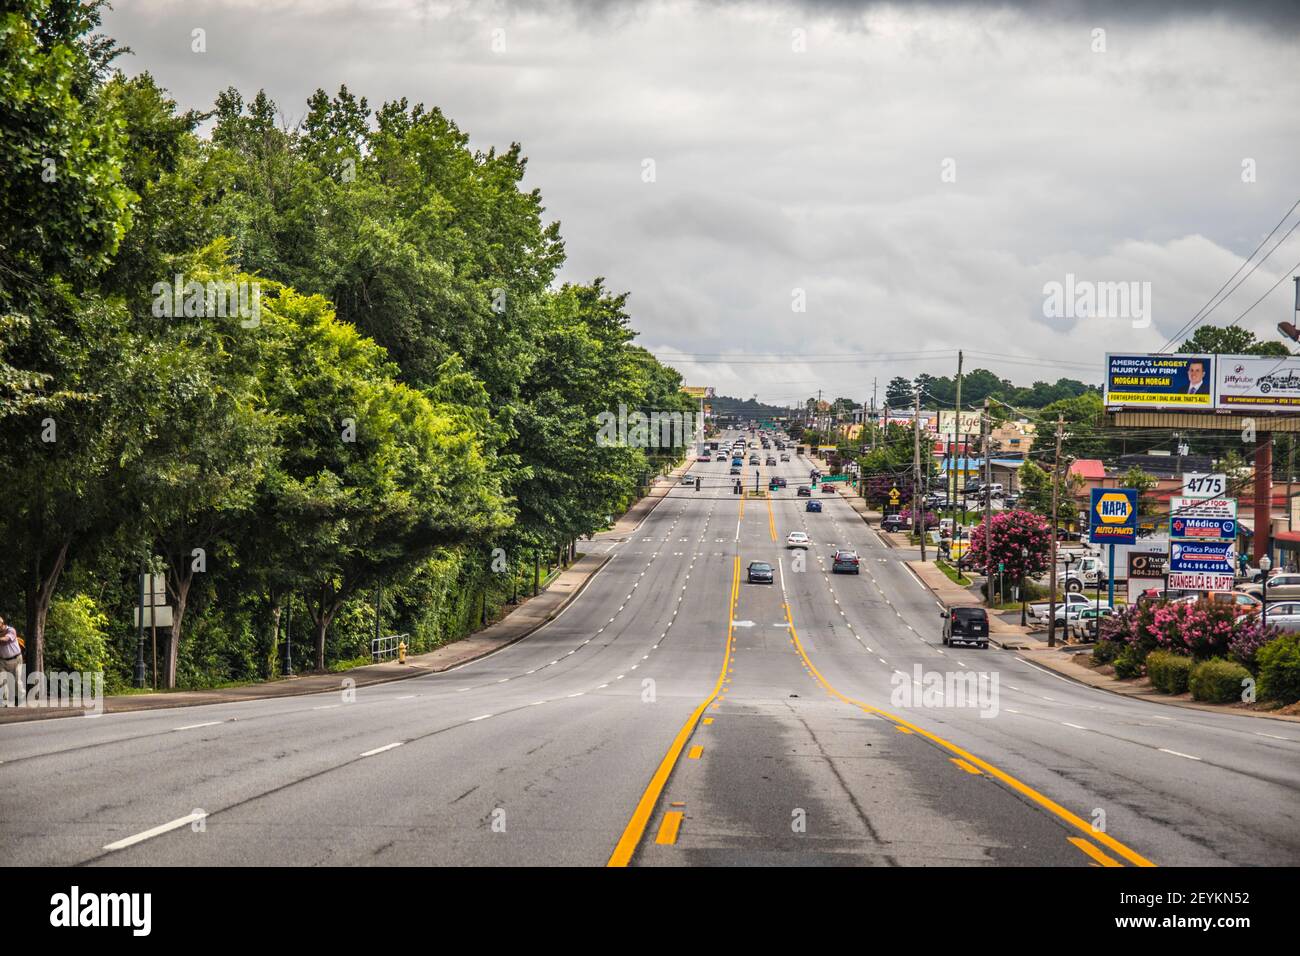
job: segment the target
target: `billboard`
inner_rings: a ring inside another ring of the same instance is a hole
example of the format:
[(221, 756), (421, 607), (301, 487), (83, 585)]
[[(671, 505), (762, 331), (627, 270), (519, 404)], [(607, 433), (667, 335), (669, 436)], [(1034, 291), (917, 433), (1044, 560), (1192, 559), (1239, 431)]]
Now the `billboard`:
[(1129, 604), (1135, 603), (1143, 592), (1149, 589), (1162, 589), (1164, 585), (1164, 577), (1167, 570), (1167, 552), (1142, 552), (1132, 551), (1127, 553), (1127, 588)]
[(1222, 498), (1200, 499), (1174, 495), (1170, 500), (1170, 517), (1215, 519), (1224, 520), (1237, 518), (1237, 498)]
[(1281, 357), (1235, 356), (1219, 356), (1216, 378), (1218, 407), (1228, 409), (1271, 411), (1294, 410), (1300, 407), (1300, 357)]
[(1091, 493), (1091, 504), (1089, 512), (1089, 539), (1092, 544), (1131, 545), (1136, 543), (1138, 503), (1138, 493), (1136, 489), (1094, 488)]
[(1231, 578), (1235, 569), (1235, 548), (1232, 542), (1171, 541), (1169, 568), (1171, 575), (1177, 573), (1201, 573), (1211, 575), (1226, 575)]
[(1205, 518), (1176, 515), (1170, 519), (1170, 537), (1178, 539), (1201, 540), (1211, 540), (1232, 539), (1236, 537), (1237, 531), (1236, 520), (1229, 518)]
[(1215, 355), (1145, 354), (1126, 354), (1108, 353), (1104, 405), (1152, 409), (1169, 408), (1178, 409), (1207, 410), (1215, 407)]
[(1234, 578), (1233, 574), (1192, 572), (1172, 573), (1168, 576), (1168, 587), (1172, 590), (1224, 591), (1232, 590), (1234, 584)]
[(938, 420), (938, 434), (945, 436), (952, 436), (977, 435), (981, 434), (981, 411), (963, 411), (959, 413), (952, 410), (940, 410)]

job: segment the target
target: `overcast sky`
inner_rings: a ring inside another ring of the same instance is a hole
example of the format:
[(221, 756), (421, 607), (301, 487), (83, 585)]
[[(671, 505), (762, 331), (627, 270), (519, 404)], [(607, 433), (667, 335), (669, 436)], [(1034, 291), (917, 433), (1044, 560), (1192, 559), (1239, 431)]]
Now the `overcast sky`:
[[(817, 392), (866, 400), (893, 375), (953, 374), (956, 348), (967, 349), (966, 368), (988, 367), (1020, 384), (1066, 376), (1099, 382), (1105, 351), (1157, 351), (1211, 296), (1300, 197), (1297, 46), (1300, 4), (1254, 7), (1249, 15), (1216, 4), (1056, 3), (1041, 9), (976, 2), (917, 7), (848, 2), (492, 3), (408, 0), (117, 0), (104, 29), (135, 52), (118, 63), (127, 73), (149, 70), (183, 107), (209, 108), (218, 90), (233, 85), (250, 96), (263, 87), (293, 123), (313, 89), (347, 87), (374, 105), (400, 97), (441, 107), (481, 148), (520, 141), (529, 160), (527, 185), (539, 187), (569, 251), (563, 280), (605, 276), (613, 289), (627, 290), (640, 341), (696, 384), (785, 405)], [(1273, 339), (1276, 322), (1293, 319), (1292, 275), (1300, 261), (1300, 228), (1209, 318), (1229, 323), (1281, 279), (1241, 324)], [(1045, 283), (1150, 282), (1149, 327), (1140, 318), (1044, 317)], [(206, 30), (206, 53), (190, 51), (195, 28)]]

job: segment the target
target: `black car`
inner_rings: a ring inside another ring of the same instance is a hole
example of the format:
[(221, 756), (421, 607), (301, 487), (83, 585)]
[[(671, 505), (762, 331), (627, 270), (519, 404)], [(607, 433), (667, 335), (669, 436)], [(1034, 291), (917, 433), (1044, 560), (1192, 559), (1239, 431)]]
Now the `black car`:
[(804, 485), (800, 485), (797, 489), (797, 497), (810, 497), (812, 492), (810, 486)]
[(894, 532), (902, 531), (903, 525), (902, 519), (897, 515), (887, 515), (882, 519), (881, 526), (881, 531)]
[(956, 607), (940, 612), (945, 621), (943, 631), (943, 645), (948, 646), (959, 644), (974, 644), (981, 648), (987, 648), (989, 637), (989, 621), (987, 611), (980, 607)]
[(773, 568), (771, 564), (759, 561), (754, 561), (749, 564), (747, 570), (747, 579), (749, 583), (766, 583), (771, 584), (774, 580)]

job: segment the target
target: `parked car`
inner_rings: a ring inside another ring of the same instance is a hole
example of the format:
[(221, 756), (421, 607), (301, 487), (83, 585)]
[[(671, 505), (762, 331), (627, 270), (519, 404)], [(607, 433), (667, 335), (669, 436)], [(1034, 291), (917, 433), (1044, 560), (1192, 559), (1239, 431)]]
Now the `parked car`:
[[(1274, 600), (1300, 600), (1300, 574), (1288, 573), (1281, 573), (1270, 576), (1268, 583), (1268, 596), (1270, 603)], [(1252, 583), (1241, 588), (1242, 592), (1263, 599), (1263, 585), (1262, 581), (1258, 583)]]
[[(1068, 592), (1056, 604), (1056, 620), (1063, 623), (1067, 618), (1066, 609), (1071, 607), (1081, 609), (1087, 607), (1094, 607), (1097, 603), (1094, 598), (1079, 592)], [(1047, 623), (1050, 611), (1050, 601), (1040, 601), (1028, 605), (1028, 613), (1041, 623)], [(1108, 601), (1102, 600), (1099, 605), (1106, 608), (1110, 606)]]
[(767, 562), (755, 561), (749, 564), (747, 568), (747, 579), (749, 583), (773, 583), (773, 566)]
[(800, 485), (797, 489), (797, 497), (811, 497), (811, 490), (810, 486), (804, 485)]
[(787, 549), (793, 549), (797, 548), (808, 549), (810, 545), (810, 540), (807, 532), (797, 531), (793, 531), (788, 534), (786, 545)]
[(859, 557), (856, 551), (841, 549), (834, 553), (832, 561), (832, 573), (851, 573), (860, 574)]
[(819, 513), (822, 512), (822, 503), (818, 500), (809, 498), (811, 499), (806, 504), (806, 511)]
[[(1234, 616), (1239, 617), (1249, 614), (1258, 614), (1263, 606), (1262, 600), (1257, 596), (1244, 590), (1234, 590), (1232, 591), (1211, 591), (1205, 592), (1195, 591), (1181, 595), (1173, 599), (1173, 603), (1196, 603), (1201, 600), (1208, 600), (1218, 603), (1232, 604), (1234, 608)], [(1272, 596), (1272, 587), (1270, 583), (1270, 599)]]
[(1284, 631), (1300, 631), (1300, 602), (1279, 602), (1269, 604), (1267, 613), (1268, 625), (1275, 625)]
[(900, 532), (903, 527), (903, 520), (897, 515), (886, 515), (881, 522), (881, 530), (891, 532)]
[(960, 644), (973, 644), (982, 648), (988, 648), (989, 628), (989, 621), (987, 612), (984, 608), (960, 606), (939, 612), (944, 621), (942, 636), (944, 646)]
[(1081, 642), (1096, 641), (1098, 637), (1100, 619), (1111, 615), (1115, 612), (1109, 607), (1103, 607), (1099, 609), (1092, 607), (1087, 607), (1079, 610), (1072, 620), (1067, 623), (1067, 638), (1072, 638)]

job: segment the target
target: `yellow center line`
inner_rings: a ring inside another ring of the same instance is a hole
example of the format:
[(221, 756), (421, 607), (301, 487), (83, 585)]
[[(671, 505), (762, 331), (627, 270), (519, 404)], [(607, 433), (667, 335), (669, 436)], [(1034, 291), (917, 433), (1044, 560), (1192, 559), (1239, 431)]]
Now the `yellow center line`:
[(1090, 842), (1079, 837), (1071, 837), (1067, 840), (1103, 867), (1122, 867), (1121, 863), (1108, 856)]
[(696, 744), (698, 745), (693, 745), (688, 754), (688, 759), (699, 759), (702, 755), (703, 749), (703, 745)]
[(788, 601), (784, 606), (793, 643), (810, 672), (829, 694), (868, 713), (876, 714), (932, 741), (973, 766), (978, 768), (1029, 799), (1080, 831), (1086, 833), (1135, 865), (1150, 868), (1156, 865), (1108, 834), (1096, 832), (1088, 822), (1012, 776), (939, 736), (888, 712), (842, 694), (822, 675), (811, 661), (798, 637)]
[[(687, 742), (704, 712), (711, 704), (716, 708), (720, 702), (716, 700), (722, 690), (722, 682), (730, 660), (734, 614), (739, 591), (740, 560), (738, 555), (733, 558), (733, 577), (729, 606), (727, 636), (722, 666), (712, 692), (691, 714), (673, 741), (642, 795), (611, 856), (606, 865), (610, 867), (624, 867), (629, 864), (643, 836), (658, 800)], [(675, 842), (677, 829), (680, 825), (680, 813), (673, 824), (670, 842)], [(669, 826), (667, 814), (662, 824), (657, 842), (663, 843), (664, 828)]]

